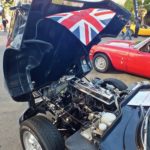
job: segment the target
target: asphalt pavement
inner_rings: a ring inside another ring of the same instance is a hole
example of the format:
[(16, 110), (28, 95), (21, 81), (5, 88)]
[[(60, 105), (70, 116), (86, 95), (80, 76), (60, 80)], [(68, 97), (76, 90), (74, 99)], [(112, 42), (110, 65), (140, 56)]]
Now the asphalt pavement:
[[(6, 39), (6, 33), (0, 32), (0, 65), (1, 69), (0, 74), (0, 150), (20, 150), (22, 149), (20, 144), (19, 133), (19, 125), (18, 121), (19, 117), (24, 111), (26, 107), (26, 104), (24, 103), (17, 103), (13, 101), (9, 95), (5, 86), (5, 84), (3, 74), (3, 55), (5, 47)], [(114, 71), (110, 73), (104, 74), (97, 73), (97, 72), (93, 70), (88, 76), (90, 78), (92, 78), (96, 76), (102, 78), (108, 78), (112, 77), (117, 78), (122, 80), (126, 83), (129, 84), (137, 81), (148, 80), (143, 78), (137, 77), (133, 75), (132, 75), (117, 71)], [(102, 41), (105, 41), (113, 38), (106, 38), (106, 39)], [(142, 38), (138, 38), (138, 40), (140, 39), (144, 39)]]
[(18, 121), (19, 117), (25, 108), (25, 104), (19, 103), (14, 102), (10, 97), (5, 86), (5, 83), (3, 75), (3, 55), (5, 47), (6, 39), (6, 33), (2, 33), (4, 32), (0, 33), (0, 69), (1, 67), (0, 76), (0, 150), (21, 150), (21, 147), (19, 137), (19, 130)]

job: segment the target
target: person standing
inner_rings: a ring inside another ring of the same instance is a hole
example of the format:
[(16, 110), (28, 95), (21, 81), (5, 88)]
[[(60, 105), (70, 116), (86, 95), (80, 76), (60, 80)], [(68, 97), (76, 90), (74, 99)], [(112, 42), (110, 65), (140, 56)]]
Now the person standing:
[(138, 34), (140, 26), (140, 18), (138, 17), (135, 21), (135, 32), (134, 37), (137, 38), (138, 36)]
[(132, 35), (130, 28), (131, 24), (130, 20), (126, 25), (126, 31), (123, 36), (123, 40), (126, 40), (124, 39), (129, 38), (129, 40), (132, 40), (131, 33)]
[(7, 24), (8, 22), (6, 18), (3, 18), (2, 21), (3, 26), (5, 33), (7, 30)]

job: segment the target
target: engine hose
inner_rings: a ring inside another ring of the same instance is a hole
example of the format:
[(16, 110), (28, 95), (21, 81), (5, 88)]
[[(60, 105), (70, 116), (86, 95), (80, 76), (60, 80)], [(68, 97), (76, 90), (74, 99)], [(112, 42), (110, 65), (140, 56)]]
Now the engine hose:
[[(147, 111), (142, 123), (141, 130), (141, 140), (144, 150), (147, 150), (147, 130), (148, 124), (148, 120), (150, 113), (150, 107)], [(144, 134), (144, 138), (143, 136)]]
[(115, 103), (117, 110), (117, 111), (121, 111), (120, 104), (119, 106), (118, 100), (119, 96), (117, 95), (115, 98)]

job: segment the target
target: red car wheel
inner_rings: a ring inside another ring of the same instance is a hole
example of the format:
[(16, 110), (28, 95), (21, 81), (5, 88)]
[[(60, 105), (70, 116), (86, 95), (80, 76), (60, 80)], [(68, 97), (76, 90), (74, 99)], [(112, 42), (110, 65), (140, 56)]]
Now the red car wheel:
[(95, 55), (93, 61), (93, 65), (95, 70), (99, 72), (102, 72), (103, 73), (108, 71), (111, 67), (111, 63), (108, 57), (104, 54), (99, 53)]

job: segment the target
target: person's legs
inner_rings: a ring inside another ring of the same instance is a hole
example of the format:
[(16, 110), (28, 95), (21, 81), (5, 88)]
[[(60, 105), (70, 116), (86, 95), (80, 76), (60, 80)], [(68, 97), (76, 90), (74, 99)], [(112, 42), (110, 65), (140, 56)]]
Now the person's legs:
[(134, 37), (137, 38), (138, 36), (139, 27), (137, 25), (135, 28), (135, 33)]
[(129, 40), (132, 40), (131, 33), (130, 29), (127, 29), (126, 36), (126, 38), (127, 36)]
[(127, 36), (127, 30), (124, 34), (122, 39), (125, 40)]
[(126, 36), (129, 40), (130, 37), (128, 36), (130, 36), (129, 29), (127, 29)]
[(7, 31), (6, 24), (4, 26), (4, 31), (6, 32)]
[(2, 22), (3, 24), (4, 31), (6, 31), (6, 22), (4, 21)]
[(129, 30), (129, 40), (132, 40), (132, 33), (130, 29)]
[(126, 33), (125, 33), (122, 38), (122, 40), (125, 40), (126, 36)]
[(124, 32), (122, 31), (121, 30), (120, 37), (122, 37), (122, 40), (124, 36)]

